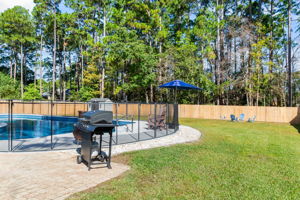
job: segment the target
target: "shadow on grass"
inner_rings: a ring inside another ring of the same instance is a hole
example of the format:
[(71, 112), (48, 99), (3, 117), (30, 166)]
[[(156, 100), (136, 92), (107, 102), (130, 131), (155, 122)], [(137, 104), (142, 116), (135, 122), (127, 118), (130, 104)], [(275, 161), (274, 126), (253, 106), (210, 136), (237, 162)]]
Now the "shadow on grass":
[(296, 116), (290, 123), (296, 130), (297, 128), (298, 133), (300, 133), (300, 107), (298, 107), (297, 110), (297, 115)]

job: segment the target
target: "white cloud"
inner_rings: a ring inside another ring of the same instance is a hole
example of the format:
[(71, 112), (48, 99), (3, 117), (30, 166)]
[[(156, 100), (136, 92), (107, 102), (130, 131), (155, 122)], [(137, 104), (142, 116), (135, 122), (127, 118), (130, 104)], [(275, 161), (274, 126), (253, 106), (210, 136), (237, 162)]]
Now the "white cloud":
[(0, 12), (2, 12), (7, 9), (10, 8), (11, 8), (18, 5), (23, 7), (29, 10), (29, 11), (33, 11), (32, 10), (34, 6), (34, 4), (33, 0), (0, 0)]

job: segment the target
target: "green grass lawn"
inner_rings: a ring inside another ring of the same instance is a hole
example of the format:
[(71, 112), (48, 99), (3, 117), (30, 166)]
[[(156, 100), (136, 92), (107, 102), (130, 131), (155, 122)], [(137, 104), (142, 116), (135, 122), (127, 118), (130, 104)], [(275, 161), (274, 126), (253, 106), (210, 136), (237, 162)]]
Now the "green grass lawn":
[(288, 124), (266, 123), (242, 123), (214, 120), (184, 119), (180, 123), (199, 129), (203, 134), (201, 140), (197, 142), (123, 154), (114, 159), (123, 161), (130, 165), (132, 169), (121, 177), (105, 183), (87, 191), (76, 194), (70, 198), (75, 199), (159, 199), (281, 199), (300, 199), (300, 135), (295, 127)]

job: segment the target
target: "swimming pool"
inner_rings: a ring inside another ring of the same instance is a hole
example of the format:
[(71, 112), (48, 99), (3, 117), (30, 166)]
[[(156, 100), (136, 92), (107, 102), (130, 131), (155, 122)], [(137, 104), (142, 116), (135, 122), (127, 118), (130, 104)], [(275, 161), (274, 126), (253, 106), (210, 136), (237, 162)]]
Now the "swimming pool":
[[(51, 116), (33, 115), (14, 115), (13, 117), (11, 135), (12, 133), (12, 139), (25, 139), (30, 138), (43, 137), (51, 135)], [(52, 117), (52, 129), (54, 134), (62, 134), (69, 133), (73, 131), (73, 124), (78, 121), (76, 117), (60, 117), (54, 116), (56, 117)], [(9, 124), (8, 126), (0, 129), (0, 140), (9, 140)], [(0, 118), (0, 123), (8, 123), (7, 115), (2, 115)]]
[[(35, 138), (49, 136), (51, 135), (51, 122), (52, 124), (52, 129), (53, 135), (64, 134), (73, 132), (73, 125), (78, 121), (78, 117), (52, 116), (52, 123), (51, 120), (51, 116), (35, 115), (13, 115), (12, 128), (11, 133), (12, 135), (12, 139), (20, 139)], [(0, 128), (0, 140), (8, 140), (10, 135), (9, 128), (9, 124), (8, 126)], [(0, 115), (0, 123), (8, 123), (7, 115)], [(130, 121), (118, 121), (118, 126), (123, 126), (134, 123)], [(113, 124), (117, 124), (114, 119)]]

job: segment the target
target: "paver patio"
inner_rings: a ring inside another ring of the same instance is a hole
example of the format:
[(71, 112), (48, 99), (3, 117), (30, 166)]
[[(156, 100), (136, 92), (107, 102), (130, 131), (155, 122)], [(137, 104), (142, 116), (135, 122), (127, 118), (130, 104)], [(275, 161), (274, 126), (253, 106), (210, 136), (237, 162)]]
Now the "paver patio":
[[(93, 165), (93, 169), (89, 172), (84, 164), (76, 165), (76, 151), (74, 150), (55, 151), (29, 152), (0, 153), (0, 200), (18, 200), (27, 199), (33, 200), (64, 199), (72, 194), (95, 186), (98, 184), (118, 176), (129, 169), (129, 166), (112, 162), (112, 169), (108, 169), (103, 165)], [(158, 138), (132, 143), (113, 146), (112, 153), (114, 155), (124, 152), (153, 148), (195, 141), (199, 139), (201, 134), (198, 130), (185, 126), (180, 126), (179, 130), (175, 133), (170, 135)]]
[(112, 169), (108, 169), (102, 165), (94, 165), (92, 170), (88, 171), (86, 166), (84, 164), (76, 165), (76, 154), (72, 151), (66, 151), (64, 152), (52, 152), (18, 153), (1, 153), (0, 156), (0, 199), (3, 200), (28, 199), (32, 200), (37, 199), (41, 199), (45, 200), (50, 199), (63, 199), (74, 193), (87, 189), (117, 176), (118, 176), (130, 168), (124, 164), (112, 163)]

